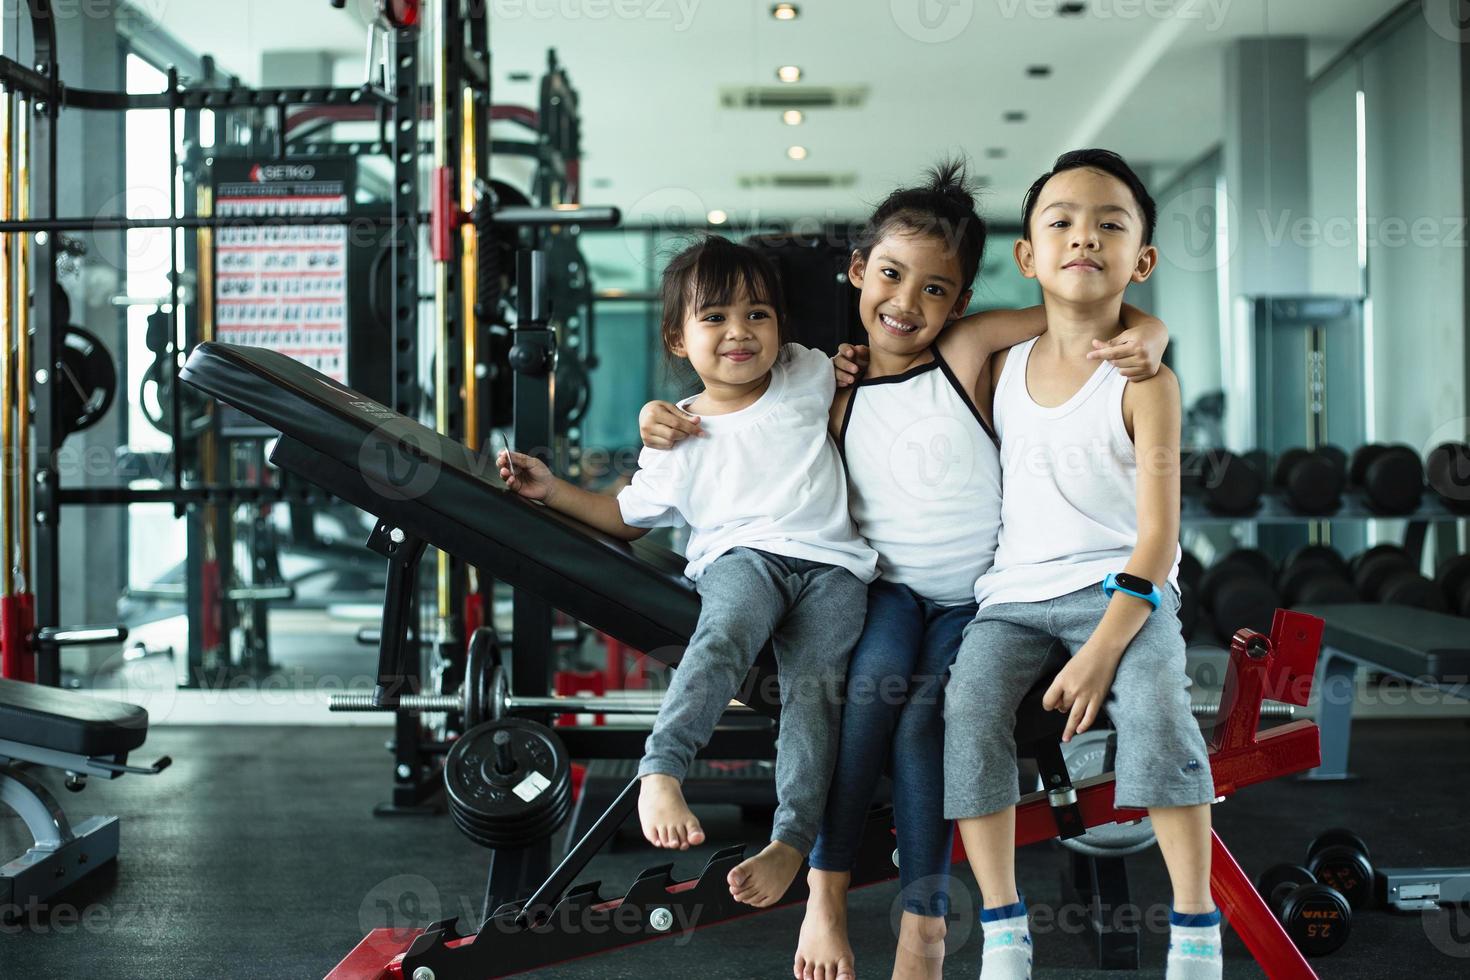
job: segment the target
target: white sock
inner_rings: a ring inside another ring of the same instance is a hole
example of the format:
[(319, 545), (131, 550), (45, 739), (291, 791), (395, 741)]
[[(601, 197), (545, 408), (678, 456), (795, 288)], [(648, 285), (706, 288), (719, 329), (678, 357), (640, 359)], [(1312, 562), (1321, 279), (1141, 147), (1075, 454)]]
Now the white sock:
[(1032, 946), (1024, 899), (1012, 904), (992, 909), (983, 909), (980, 916), (984, 939), (980, 980), (1030, 980), (1032, 964)]
[(1170, 943), (1166, 968), (1166, 980), (1221, 980), (1223, 966), (1219, 910), (1195, 914), (1179, 913), (1171, 909), (1170, 922)]

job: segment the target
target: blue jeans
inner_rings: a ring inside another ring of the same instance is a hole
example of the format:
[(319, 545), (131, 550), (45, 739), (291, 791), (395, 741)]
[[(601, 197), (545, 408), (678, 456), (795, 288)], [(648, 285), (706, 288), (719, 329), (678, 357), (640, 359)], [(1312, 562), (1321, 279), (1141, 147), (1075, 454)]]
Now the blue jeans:
[(821, 831), (808, 859), (814, 870), (850, 872), (876, 785), (886, 766), (890, 764), (904, 911), (940, 918), (948, 914), (948, 877), (952, 846), (952, 826), (943, 816), (944, 733), (942, 695), (946, 674), (958, 651), (963, 631), (977, 611), (974, 603), (946, 607), (929, 601), (905, 586), (879, 580), (869, 586), (866, 624), (850, 660), (836, 767), (828, 795)]

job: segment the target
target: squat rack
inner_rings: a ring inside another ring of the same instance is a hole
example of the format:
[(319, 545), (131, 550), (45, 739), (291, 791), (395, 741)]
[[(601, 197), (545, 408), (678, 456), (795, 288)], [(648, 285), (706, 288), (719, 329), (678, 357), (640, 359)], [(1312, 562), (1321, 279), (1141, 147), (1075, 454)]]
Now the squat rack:
[[(201, 623), (217, 623), (218, 590), (204, 590), (205, 537), (227, 563), (230, 549), (214, 534), (216, 505), (269, 499), (315, 499), (318, 495), (299, 490), (236, 486), (221, 482), (213, 432), (203, 433), (196, 459), (181, 452), (181, 398), (171, 398), (170, 487), (154, 490), (114, 487), (61, 488), (56, 454), (66, 434), (60, 414), (59, 360), (65, 326), (54, 317), (56, 233), (173, 229), (198, 231), (185, 245), (192, 269), (211, 262), (210, 235), (221, 226), (261, 223), (252, 219), (216, 218), (201, 195), (180, 195), (175, 180), (182, 167), (178, 142), (179, 110), (184, 110), (184, 125), (197, 139), (199, 111), (269, 111), (275, 115), (278, 147), (283, 141), (287, 110), (293, 106), (361, 106), (381, 118), (394, 173), (388, 216), (378, 219), (336, 216), (280, 216), (264, 220), (273, 225), (339, 224), (368, 221), (388, 233), (392, 307), (390, 349), (392, 405), (403, 414), (417, 414), (418, 379), (418, 76), (418, 1), (382, 3), (377, 26), (386, 32), (383, 78), (354, 88), (326, 87), (228, 88), (183, 86), (176, 68), (168, 68), (165, 90), (154, 94), (103, 91), (62, 84), (58, 65), (55, 12), (51, 0), (24, 0), (34, 48), (31, 65), (0, 55), (0, 86), (3, 90), (4, 204), (0, 219), (0, 256), (5, 270), (3, 347), (0, 366), (6, 380), (0, 441), (7, 462), (3, 544), (4, 594), (0, 601), (4, 675), (55, 686), (60, 682), (59, 648), (68, 641), (57, 637), (61, 573), (60, 506), (168, 502), (189, 521), (186, 578), (191, 668), (201, 664)], [(107, 112), (157, 108), (169, 111), (169, 216), (144, 220), (121, 215), (66, 217), (57, 214), (58, 120), (62, 107)], [(169, 381), (177, 392), (180, 355), (213, 335), (212, 311), (202, 289), (191, 298), (192, 314), (185, 323), (180, 316), (181, 262), (178, 236), (171, 235), (168, 303)], [(30, 382), (36, 387), (33, 430), (26, 425)], [(87, 633), (93, 643), (120, 640), (121, 631)], [(25, 338), (34, 315), (34, 371)], [(30, 522), (35, 524), (35, 576), (31, 575)], [(20, 295), (10, 274), (13, 254), (19, 271)], [(19, 176), (18, 206), (12, 203), (14, 176)], [(201, 684), (197, 670), (190, 670), (185, 683)], [(33, 277), (34, 301), (26, 298)]]

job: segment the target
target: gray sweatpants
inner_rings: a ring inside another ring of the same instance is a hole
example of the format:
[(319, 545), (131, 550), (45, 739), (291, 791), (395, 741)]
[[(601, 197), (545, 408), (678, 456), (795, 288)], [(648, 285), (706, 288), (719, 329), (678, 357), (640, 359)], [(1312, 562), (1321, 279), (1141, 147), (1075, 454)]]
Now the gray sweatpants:
[[(951, 668), (945, 696), (945, 817), (955, 819), (986, 815), (1015, 804), (1019, 798), (1014, 731), (1018, 704), (1036, 680), (1055, 637), (1074, 655), (1090, 637), (1110, 602), (1099, 583), (1045, 602), (1001, 603), (983, 608), (965, 629), (958, 657)], [(1190, 709), (1184, 645), (1177, 616), (1179, 601), (1173, 590), (1166, 587), (1161, 607), (1150, 616), (1121, 657), (1105, 706), (1117, 734), (1115, 806), (1135, 808), (1181, 806), (1212, 802), (1215, 794), (1205, 741)]]
[(862, 631), (866, 612), (866, 585), (846, 568), (739, 547), (711, 562), (696, 584), (703, 603), (696, 629), (672, 678), (637, 773), (640, 777), (658, 772), (683, 780), (697, 752), (707, 743), (730, 699), (736, 694), (761, 649), (771, 640), (776, 658), (781, 709), (775, 770), (778, 805), (771, 838), (808, 854), (819, 829), (834, 765), (841, 718), (841, 693), (850, 653)]

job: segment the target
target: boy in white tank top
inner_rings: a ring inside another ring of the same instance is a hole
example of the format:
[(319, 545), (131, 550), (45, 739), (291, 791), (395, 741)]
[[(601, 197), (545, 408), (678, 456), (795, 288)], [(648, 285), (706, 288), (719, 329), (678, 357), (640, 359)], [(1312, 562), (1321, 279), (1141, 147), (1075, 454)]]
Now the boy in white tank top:
[(1117, 733), (1115, 805), (1148, 809), (1174, 888), (1167, 978), (1181, 980), (1221, 976), (1219, 916), (1210, 895), (1210, 804), (1215, 795), (1206, 746), (1190, 709), (1175, 581), (1178, 556), (1180, 400), (1177, 378), (1165, 367), (1152, 379), (1129, 385), (1112, 366), (1087, 359), (1087, 353), (1119, 332), (1122, 297), (1128, 284), (1149, 278), (1158, 256), (1151, 242), (1156, 209), (1142, 184), (1121, 157), (1102, 149), (1065, 153), (1025, 196), (1023, 235), (1014, 252), (1023, 275), (1041, 281), (1048, 333), (995, 356), (993, 417), (1001, 440), (1002, 522), (994, 566), (976, 583), (977, 616), (966, 629), (945, 695), (945, 816), (956, 820), (983, 898), (983, 980), (1014, 980), (1031, 976), (1031, 945), (1024, 903), (1017, 893), (1014, 865), (1017, 786), (1014, 734), (1016, 707), (1039, 676), (1055, 638), (1067, 645), (1072, 657), (1046, 692), (1044, 706), (1069, 715), (1063, 741), (1089, 729), (1105, 705)]

